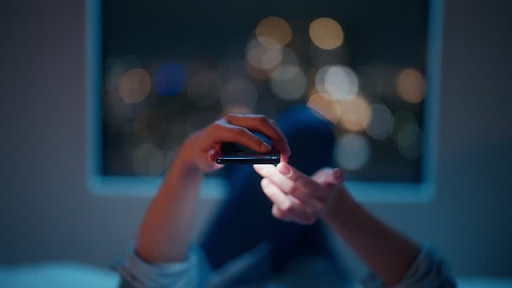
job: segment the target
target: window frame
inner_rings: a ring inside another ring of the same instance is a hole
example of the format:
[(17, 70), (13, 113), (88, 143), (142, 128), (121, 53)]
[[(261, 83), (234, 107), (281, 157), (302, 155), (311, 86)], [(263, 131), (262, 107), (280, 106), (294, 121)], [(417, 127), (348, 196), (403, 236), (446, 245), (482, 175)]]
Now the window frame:
[[(421, 173), (421, 181), (417, 183), (394, 182), (358, 181), (347, 181), (346, 186), (356, 200), (364, 202), (415, 203), (423, 203), (431, 201), (435, 195), (437, 179), (438, 135), (439, 119), (439, 105), (441, 81), (444, 5), (444, 0), (429, 0), (429, 7), (427, 41), (427, 57), (426, 78), (428, 82), (424, 106), (424, 126), (423, 149)], [(106, 176), (101, 174), (101, 145), (102, 141), (100, 116), (101, 106), (101, 73), (96, 73), (101, 70), (102, 62), (101, 46), (102, 32), (102, 9), (101, 0), (86, 0), (86, 84), (87, 146), (86, 157), (87, 161), (86, 178), (89, 190), (95, 194), (117, 196), (121, 195), (130, 196), (153, 196), (158, 190), (163, 177), (117, 176)], [(201, 186), (201, 198), (222, 198), (226, 194), (227, 188), (225, 181), (218, 177), (206, 177)]]

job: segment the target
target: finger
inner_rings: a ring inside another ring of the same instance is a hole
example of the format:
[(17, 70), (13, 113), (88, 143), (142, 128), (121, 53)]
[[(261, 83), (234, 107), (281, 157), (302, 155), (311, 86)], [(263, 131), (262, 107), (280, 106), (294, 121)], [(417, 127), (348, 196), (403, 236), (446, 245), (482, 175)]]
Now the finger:
[[(268, 179), (282, 191), (295, 197), (302, 202), (307, 203), (315, 200), (316, 196), (321, 194), (319, 185), (313, 181), (303, 174), (297, 177), (293, 176), (293, 181), (286, 176), (279, 172), (277, 168), (272, 165), (253, 165), (254, 169), (258, 173), (264, 178)], [(280, 163), (278, 166), (285, 163)], [(310, 184), (303, 184), (307, 182)], [(306, 186), (310, 185), (310, 187)]]
[(209, 160), (210, 160), (211, 170), (217, 170), (223, 167), (224, 166), (216, 163), (216, 159), (219, 154), (219, 151), (216, 149), (212, 149), (208, 152)]
[(284, 214), (284, 217), (296, 222), (307, 225), (311, 224), (315, 222), (317, 217), (314, 211), (307, 205), (296, 199), (292, 196), (288, 195), (289, 198), (292, 203), (290, 210), (282, 210)]
[(224, 117), (228, 123), (238, 126), (244, 127), (251, 130), (258, 131), (262, 133), (270, 139), (273, 144), (281, 154), (286, 157), (290, 155), (290, 149), (287, 141), (284, 135), (275, 122), (262, 115), (228, 114)]
[(308, 194), (313, 194), (320, 192), (317, 183), (308, 176), (304, 174), (287, 163), (281, 163), (276, 166), (276, 170), (282, 175), (294, 183), (298, 187), (302, 190), (308, 192)]
[[(300, 210), (304, 210), (310, 213), (320, 213), (323, 209), (324, 203), (322, 198), (318, 196), (314, 196), (303, 194), (301, 194), (305, 192), (300, 191), (290, 193), (286, 193), (277, 186), (271, 181), (267, 178), (263, 178), (261, 182), (262, 187), (264, 191), (267, 196), (273, 203), (277, 204), (274, 200), (278, 201), (283, 205), (276, 205), (281, 209), (285, 211), (291, 210), (290, 205), (300, 206)], [(269, 195), (266, 193), (271, 193), (275, 195)], [(295, 196), (300, 194), (300, 197)]]
[(291, 150), (289, 146), (288, 142), (285, 135), (283, 134), (278, 125), (277, 122), (272, 119), (269, 119), (270, 124), (281, 134), (284, 140), (284, 143), (281, 144), (282, 147), (280, 148), (281, 158), (281, 162), (288, 162), (289, 157), (291, 154)]
[(343, 171), (342, 171), (338, 168), (334, 169), (330, 168), (323, 168), (316, 172), (311, 178), (318, 183), (323, 184), (340, 184), (344, 182), (345, 178)]
[(254, 170), (264, 178), (266, 178), (269, 180), (281, 190), (286, 193), (291, 193), (294, 188), (296, 187), (294, 183), (289, 179), (288, 179), (277, 171), (276, 167), (272, 165), (253, 165)]
[(290, 198), (282, 191), (276, 186), (271, 183), (267, 178), (263, 178), (260, 183), (262, 189), (265, 194), (273, 204), (283, 211), (287, 211), (291, 209), (292, 202)]
[(274, 217), (280, 220), (287, 221), (287, 222), (292, 221), (297, 222), (301, 224), (311, 224), (315, 222), (318, 217), (317, 217), (313, 214), (312, 213), (299, 211), (299, 209), (295, 210), (289, 210), (285, 211), (279, 208), (277, 205), (273, 205), (272, 208), (272, 213)]
[(290, 219), (288, 215), (281, 210), (275, 205), (273, 205), (272, 208), (272, 215), (276, 218), (280, 220), (282, 220), (288, 222), (292, 220), (293, 219)]
[(271, 147), (261, 139), (255, 135), (246, 128), (229, 124), (227, 123), (217, 122), (212, 126), (211, 133), (214, 135), (211, 137), (216, 137), (216, 143), (228, 142), (232, 142), (244, 145), (256, 151), (261, 153), (265, 153), (271, 150)]

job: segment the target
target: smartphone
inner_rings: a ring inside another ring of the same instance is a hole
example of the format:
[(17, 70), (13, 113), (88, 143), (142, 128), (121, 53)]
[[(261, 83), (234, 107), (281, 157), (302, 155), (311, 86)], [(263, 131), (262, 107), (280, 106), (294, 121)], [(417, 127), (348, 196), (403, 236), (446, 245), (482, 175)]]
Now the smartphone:
[[(260, 153), (251, 149), (247, 147), (236, 143), (227, 142), (221, 144), (220, 152), (216, 159), (216, 163), (224, 165), (229, 164), (271, 164), (276, 165), (280, 163), (280, 152), (273, 148), (270, 152), (264, 153)], [(254, 133), (268, 144), (271, 145), (270, 141), (260, 134), (258, 133)]]

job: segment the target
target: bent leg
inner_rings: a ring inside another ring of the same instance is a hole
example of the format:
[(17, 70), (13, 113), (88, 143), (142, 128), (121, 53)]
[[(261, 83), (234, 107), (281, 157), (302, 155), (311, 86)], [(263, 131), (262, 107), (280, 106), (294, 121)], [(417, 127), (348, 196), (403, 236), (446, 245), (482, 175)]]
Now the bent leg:
[[(251, 165), (226, 167), (226, 177), (231, 191), (202, 241), (201, 245), (213, 268), (217, 269), (230, 260), (245, 253), (263, 242), (269, 241), (273, 247), (272, 254), (274, 267), (279, 269), (300, 252), (306, 250), (324, 249), (325, 240), (320, 222), (309, 226), (280, 221), (274, 218), (271, 213), (271, 203), (265, 196), (261, 189), (260, 184), (261, 177), (253, 170)], [(278, 124), (288, 140), (292, 153), (289, 163), (309, 176), (319, 169), (328, 166), (332, 166), (332, 153), (335, 140), (330, 123), (316, 115), (307, 107), (302, 106), (291, 108), (277, 119)]]

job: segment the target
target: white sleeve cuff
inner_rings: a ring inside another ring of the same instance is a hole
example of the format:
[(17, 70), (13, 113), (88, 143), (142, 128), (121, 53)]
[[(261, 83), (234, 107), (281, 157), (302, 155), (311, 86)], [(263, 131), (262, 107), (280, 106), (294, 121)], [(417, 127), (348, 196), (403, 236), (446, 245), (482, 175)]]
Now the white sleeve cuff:
[(175, 288), (188, 287), (200, 287), (207, 276), (208, 270), (200, 251), (192, 249), (189, 253), (185, 261), (155, 264), (147, 263), (139, 257), (133, 252), (115, 262), (112, 267), (115, 270), (121, 275), (122, 280), (121, 287), (131, 287), (135, 288), (144, 287), (171, 287)]
[(456, 287), (447, 264), (443, 258), (432, 248), (428, 246), (424, 246), (414, 263), (407, 273), (404, 279), (398, 285), (390, 286), (386, 286), (381, 279), (372, 274), (365, 278), (362, 285), (367, 288), (380, 288), (384, 287), (395, 288), (426, 288), (424, 287), (433, 288), (449, 288)]

